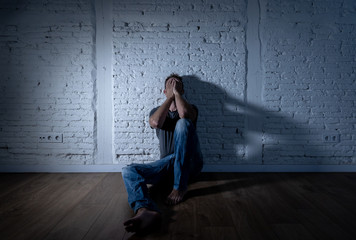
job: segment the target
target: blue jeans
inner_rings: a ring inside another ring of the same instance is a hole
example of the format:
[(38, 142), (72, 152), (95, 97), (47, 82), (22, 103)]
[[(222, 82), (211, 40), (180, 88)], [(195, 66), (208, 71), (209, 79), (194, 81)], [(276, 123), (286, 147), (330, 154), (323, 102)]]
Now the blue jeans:
[(159, 212), (159, 209), (149, 196), (148, 189), (146, 184), (156, 184), (165, 177), (170, 174), (174, 174), (174, 179), (173, 188), (184, 192), (187, 188), (189, 178), (198, 174), (201, 170), (203, 166), (203, 160), (199, 142), (195, 127), (191, 120), (187, 119), (179, 119), (176, 125), (174, 133), (174, 153), (154, 162), (147, 164), (132, 164), (123, 168), (122, 173), (123, 178), (128, 195), (128, 201), (131, 207), (136, 213), (139, 208), (146, 208)]

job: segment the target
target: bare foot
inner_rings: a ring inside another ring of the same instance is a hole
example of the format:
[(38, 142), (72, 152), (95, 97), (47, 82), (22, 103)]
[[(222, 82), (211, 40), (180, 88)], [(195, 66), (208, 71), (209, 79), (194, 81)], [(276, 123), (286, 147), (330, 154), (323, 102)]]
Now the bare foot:
[(144, 208), (140, 208), (134, 217), (124, 222), (124, 224), (126, 231), (130, 232), (134, 232), (143, 234), (147, 233), (152, 230), (159, 226), (161, 220), (161, 216), (160, 213)]
[(171, 193), (169, 195), (166, 200), (166, 203), (169, 205), (175, 205), (183, 201), (185, 195), (187, 191), (181, 191), (174, 189), (173, 189)]

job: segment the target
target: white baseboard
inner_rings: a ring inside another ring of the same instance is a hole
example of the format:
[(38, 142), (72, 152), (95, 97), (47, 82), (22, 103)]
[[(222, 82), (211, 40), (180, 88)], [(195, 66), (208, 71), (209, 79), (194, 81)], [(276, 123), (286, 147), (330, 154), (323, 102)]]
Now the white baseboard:
[(47, 172), (54, 173), (58, 172), (69, 173), (74, 172), (72, 173), (89, 172), (87, 173), (94, 172), (121, 172), (124, 165), (5, 165), (1, 166), (0, 164), (0, 172)]
[[(205, 165), (202, 172), (356, 172), (356, 165)], [(83, 172), (87, 173), (94, 172), (121, 172), (124, 165), (0, 165), (0, 172), (9, 173), (33, 172), (66, 173), (78, 173)]]
[(356, 172), (356, 165), (205, 165), (203, 171), (206, 172)]

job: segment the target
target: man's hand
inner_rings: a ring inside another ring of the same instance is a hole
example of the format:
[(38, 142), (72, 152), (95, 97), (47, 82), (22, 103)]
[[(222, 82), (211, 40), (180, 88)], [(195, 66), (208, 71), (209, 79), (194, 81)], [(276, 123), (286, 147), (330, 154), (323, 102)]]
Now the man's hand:
[(183, 87), (182, 82), (174, 78), (172, 78), (168, 80), (166, 84), (166, 94), (167, 98), (175, 98), (175, 95), (179, 94), (182, 95), (183, 93)]
[(181, 82), (176, 79), (174, 79), (173, 84), (173, 91), (174, 95), (178, 94), (182, 95), (183, 93), (183, 87), (182, 82)]
[(174, 100), (174, 90), (175, 86), (174, 82), (176, 82), (172, 79), (169, 79), (166, 84), (166, 90), (165, 88), (167, 98), (173, 98)]

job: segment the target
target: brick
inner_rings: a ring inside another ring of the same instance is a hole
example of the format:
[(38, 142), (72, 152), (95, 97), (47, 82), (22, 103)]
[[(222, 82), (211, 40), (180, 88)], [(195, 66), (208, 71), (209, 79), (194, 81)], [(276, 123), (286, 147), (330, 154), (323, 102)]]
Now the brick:
[[(188, 99), (199, 107), (198, 130), (206, 163), (223, 164), (245, 164), (245, 148), (248, 144), (235, 132), (237, 127), (241, 134), (245, 134), (245, 115), (257, 118), (266, 116), (262, 121), (263, 141), (269, 144), (264, 146), (262, 163), (273, 164), (351, 164), (356, 139), (355, 108), (356, 104), (355, 85), (355, 10), (349, 1), (286, 1), (268, 0), (258, 9), (261, 50), (261, 65), (262, 105), (245, 113), (243, 107), (246, 92), (249, 50), (246, 44), (246, 31), (249, 26), (246, 8), (250, 1), (230, 0), (202, 2), (186, 1), (173, 2), (166, 0), (154, 3), (148, 0), (113, 1), (113, 72), (114, 148), (117, 156), (112, 163), (150, 162), (158, 158), (158, 143), (154, 131), (148, 125), (148, 113), (152, 108), (161, 104), (165, 98), (161, 91), (164, 78), (172, 72), (196, 77), (200, 83), (186, 85)], [(0, 79), (0, 143), (11, 145), (11, 151), (0, 150), (1, 163), (17, 163), (42, 164), (46, 163), (93, 164), (95, 157), (97, 95), (95, 41), (95, 9), (91, 1), (56, 1), (45, 4), (30, 0), (28, 4), (8, 1), (1, 4), (0, 15), (14, 12), (16, 8), (23, 12), (23, 20), (13, 20), (0, 26), (0, 69), (3, 75)], [(59, 131), (65, 136), (63, 145), (43, 145), (40, 152), (37, 143), (33, 143), (34, 134)], [(342, 141), (331, 148), (318, 140), (325, 130), (338, 128)]]

